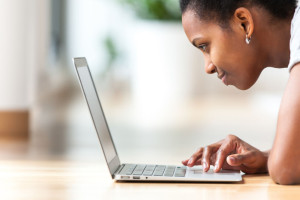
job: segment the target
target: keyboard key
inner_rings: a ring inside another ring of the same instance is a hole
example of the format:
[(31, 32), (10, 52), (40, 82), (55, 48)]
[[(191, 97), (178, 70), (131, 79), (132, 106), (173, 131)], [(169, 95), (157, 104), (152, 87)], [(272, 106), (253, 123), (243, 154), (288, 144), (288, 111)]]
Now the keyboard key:
[(155, 170), (165, 170), (166, 166), (164, 165), (157, 165)]
[(162, 176), (165, 170), (166, 166), (162, 165), (158, 165), (155, 170), (153, 175), (156, 176)]
[(137, 165), (137, 166), (133, 172), (133, 175), (142, 175), (144, 170), (146, 167), (146, 165)]
[(156, 166), (157, 165), (147, 165), (143, 173), (144, 176), (151, 176), (153, 173)]
[(165, 171), (155, 171), (153, 175), (156, 176), (163, 176), (164, 172)]
[(176, 169), (175, 175), (173, 176), (178, 177), (184, 177), (186, 173), (186, 166), (177, 166)]
[(174, 173), (176, 167), (174, 166), (167, 166), (166, 170), (165, 171), (164, 176), (172, 177)]
[(136, 166), (137, 165), (131, 164), (126, 164), (123, 168), (120, 173), (122, 175), (131, 175), (133, 172)]
[(184, 177), (186, 173), (186, 169), (177, 169), (175, 173), (175, 177)]

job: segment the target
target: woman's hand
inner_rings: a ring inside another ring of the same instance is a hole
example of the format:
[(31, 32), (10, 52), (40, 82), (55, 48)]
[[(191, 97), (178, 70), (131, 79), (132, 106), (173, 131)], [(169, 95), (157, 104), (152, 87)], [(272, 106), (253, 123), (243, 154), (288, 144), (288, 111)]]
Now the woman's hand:
[(222, 169), (240, 170), (246, 173), (264, 173), (268, 171), (267, 168), (268, 152), (263, 152), (255, 148), (234, 135), (228, 135), (226, 138), (216, 143), (207, 146), (203, 148), (202, 147), (192, 155), (189, 159), (182, 161), (183, 165), (191, 167), (195, 165), (203, 165), (203, 169), (206, 173), (209, 169), (211, 164), (215, 166), (214, 172), (218, 172)]

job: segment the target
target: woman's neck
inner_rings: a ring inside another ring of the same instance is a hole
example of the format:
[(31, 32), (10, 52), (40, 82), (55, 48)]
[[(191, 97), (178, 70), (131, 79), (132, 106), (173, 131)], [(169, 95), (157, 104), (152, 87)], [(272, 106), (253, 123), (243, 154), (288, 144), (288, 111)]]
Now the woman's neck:
[(264, 47), (267, 54), (266, 66), (271, 66), (277, 68), (285, 68), (288, 66), (290, 55), (290, 50), (289, 45), (290, 39), (291, 19), (287, 20), (283, 20), (279, 21), (275, 24), (271, 24), (271, 25), (265, 27), (265, 30), (263, 35), (262, 38), (264, 42)]

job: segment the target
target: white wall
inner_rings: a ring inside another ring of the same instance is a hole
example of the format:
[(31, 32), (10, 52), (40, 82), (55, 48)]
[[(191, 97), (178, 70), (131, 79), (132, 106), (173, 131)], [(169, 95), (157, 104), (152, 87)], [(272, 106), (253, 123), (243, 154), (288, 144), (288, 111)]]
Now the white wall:
[(28, 106), (28, 66), (26, 66), (27, 61), (27, 43), (28, 9), (27, 1), (12, 0), (2, 1), (0, 3), (0, 22), (1, 26), (0, 41), (0, 55), (1, 60), (0, 71), (0, 92), (1, 96), (0, 101), (0, 110), (11, 109), (26, 109)]
[(48, 0), (39, 1), (37, 0), (28, 0), (24, 1), (16, 0), (0, 0), (0, 22), (1, 26), (0, 37), (0, 59), (1, 57), (0, 74), (0, 110), (27, 110), (34, 98), (34, 88), (36, 84), (38, 68), (45, 63), (45, 55), (47, 45), (45, 43), (45, 37), (48, 33), (49, 27), (48, 13), (50, 8)]

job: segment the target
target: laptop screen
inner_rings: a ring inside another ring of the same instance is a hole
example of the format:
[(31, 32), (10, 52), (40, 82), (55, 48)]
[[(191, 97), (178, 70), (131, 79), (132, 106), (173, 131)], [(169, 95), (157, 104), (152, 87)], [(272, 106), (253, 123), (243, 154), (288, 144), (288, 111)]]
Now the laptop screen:
[[(85, 59), (86, 58), (75, 58), (74, 60), (75, 66), (77, 70), (79, 79), (81, 84), (82, 90), (86, 99), (92, 118), (99, 139), (105, 156), (107, 162), (110, 168), (110, 163), (114, 160), (117, 154), (107, 123), (97, 93), (95, 86)], [(112, 174), (112, 170), (110, 169), (110, 170)]]

